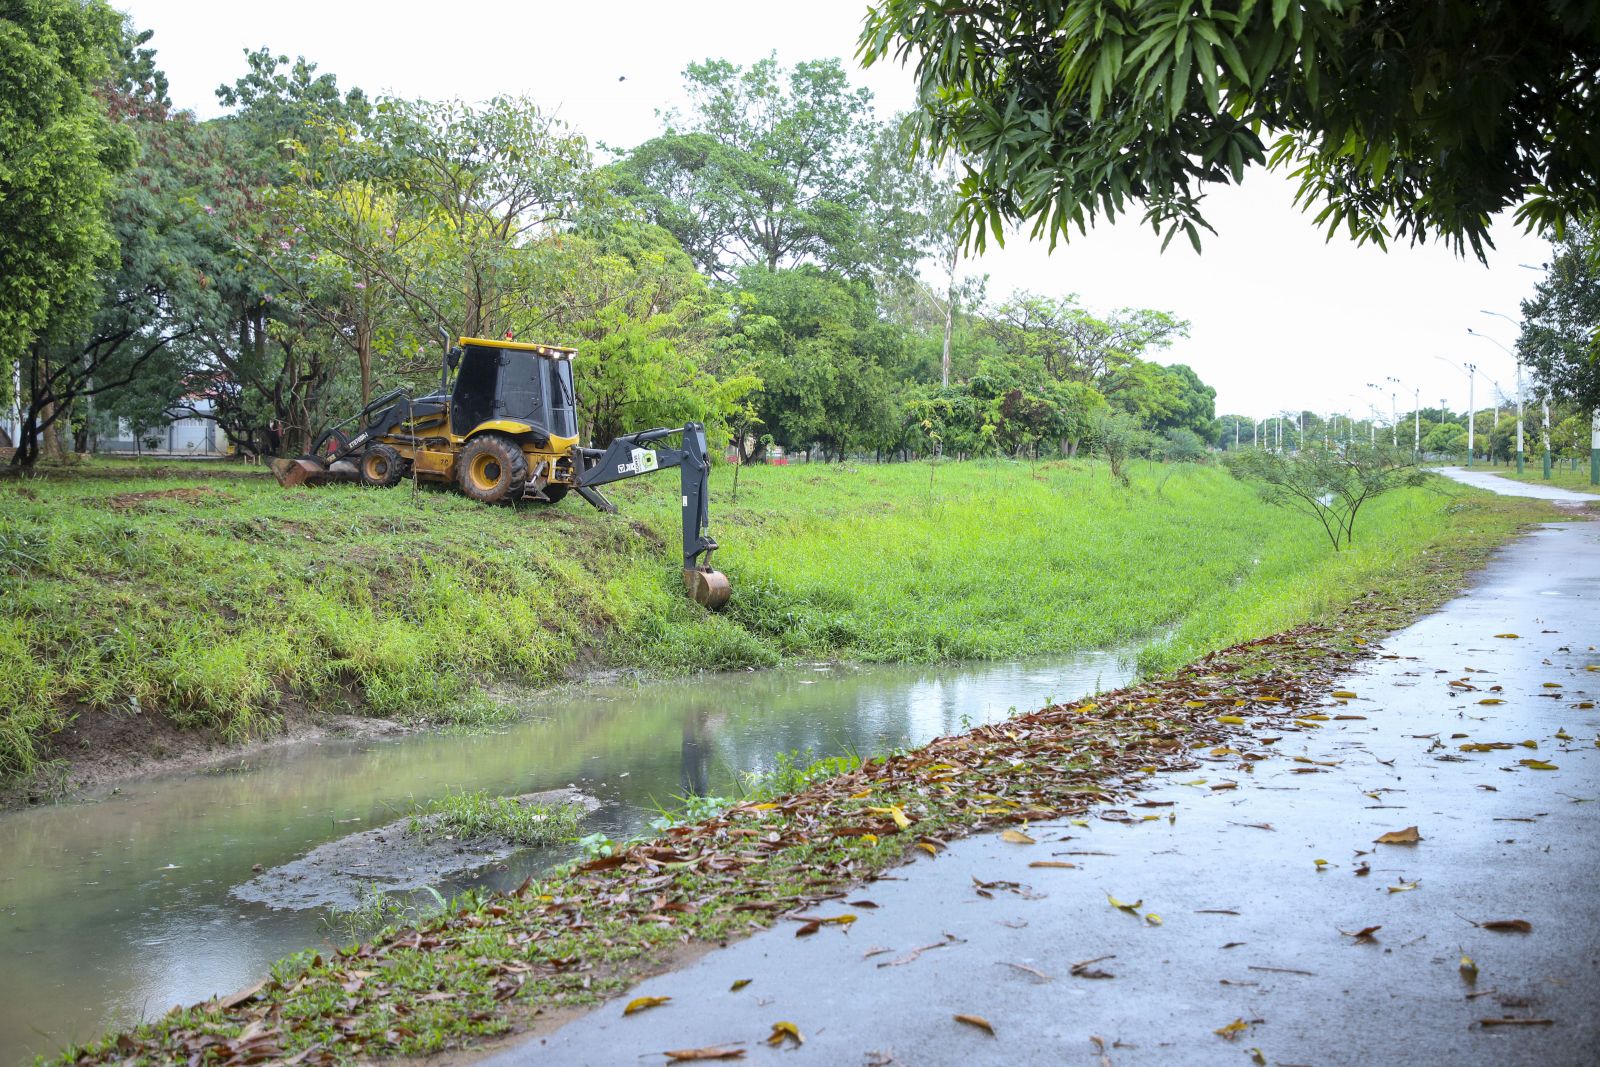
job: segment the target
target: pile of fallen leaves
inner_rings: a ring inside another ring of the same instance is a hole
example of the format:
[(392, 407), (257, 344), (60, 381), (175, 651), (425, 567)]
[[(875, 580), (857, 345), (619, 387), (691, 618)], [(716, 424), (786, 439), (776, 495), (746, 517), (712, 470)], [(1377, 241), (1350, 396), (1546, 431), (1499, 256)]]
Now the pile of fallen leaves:
[[(323, 1063), (432, 1051), (512, 1028), (545, 1008), (593, 1002), (641, 978), (664, 952), (682, 943), (744, 935), (922, 853), (937, 857), (950, 839), (989, 828), (1068, 816), (1122, 800), (1154, 774), (1195, 768), (1190, 752), (1218, 743), (1247, 716), (1280, 714), (1321, 699), (1328, 681), (1365, 652), (1352, 627), (1307, 626), (1215, 653), (1168, 678), (1101, 695), (1091, 702), (1050, 707), (877, 760), (773, 802), (749, 803), (506, 894), (482, 897), (453, 913), (329, 956), (304, 954), (279, 964), (272, 977), (239, 994), (172, 1011), (159, 1020), (65, 1055), (66, 1062)], [(1358, 618), (1367, 625), (1403, 606), (1367, 605)]]

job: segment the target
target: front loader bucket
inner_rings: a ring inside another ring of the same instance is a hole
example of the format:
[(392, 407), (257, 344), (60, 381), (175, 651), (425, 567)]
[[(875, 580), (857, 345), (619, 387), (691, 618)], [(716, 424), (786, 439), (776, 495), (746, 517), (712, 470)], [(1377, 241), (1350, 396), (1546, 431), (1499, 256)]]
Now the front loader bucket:
[(685, 568), (683, 575), (689, 597), (709, 610), (716, 611), (726, 605), (731, 595), (731, 585), (725, 574), (710, 567)]
[(284, 488), (291, 488), (302, 485), (308, 481), (325, 473), (325, 468), (315, 460), (304, 458), (297, 459), (278, 458), (271, 460), (270, 466), (273, 474)]

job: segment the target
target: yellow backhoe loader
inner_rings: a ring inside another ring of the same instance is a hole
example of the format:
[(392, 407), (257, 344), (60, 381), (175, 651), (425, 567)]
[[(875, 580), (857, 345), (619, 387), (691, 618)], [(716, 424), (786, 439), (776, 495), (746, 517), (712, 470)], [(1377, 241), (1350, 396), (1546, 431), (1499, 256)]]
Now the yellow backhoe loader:
[[(611, 513), (617, 508), (598, 491), (600, 485), (674, 467), (680, 470), (683, 541), (683, 577), (690, 597), (714, 611), (727, 603), (731, 590), (727, 577), (709, 565), (717, 544), (707, 533), (709, 460), (703, 425), (651, 429), (618, 436), (604, 450), (580, 446), (572, 370), (574, 350), (555, 346), (463, 337), (447, 351), (438, 394), (415, 397), (398, 388), (372, 401), (360, 413), (322, 435), (307, 456), (272, 461), (273, 472), (284, 487), (337, 479), (354, 479), (372, 487), (392, 487), (408, 476), (425, 481), (455, 483), (465, 495), (485, 503), (524, 502), (553, 505), (573, 490), (596, 507)], [(673, 436), (680, 438), (678, 448), (664, 443)]]

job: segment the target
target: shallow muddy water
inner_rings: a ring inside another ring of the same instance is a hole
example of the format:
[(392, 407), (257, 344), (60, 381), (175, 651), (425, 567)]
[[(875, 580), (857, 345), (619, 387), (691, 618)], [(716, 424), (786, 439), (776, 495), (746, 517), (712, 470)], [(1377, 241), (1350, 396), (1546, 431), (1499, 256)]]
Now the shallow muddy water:
[[(684, 794), (737, 795), (741, 775), (771, 770), (782, 752), (870, 755), (1005, 717), (1012, 708), (1029, 709), (1122, 684), (1132, 674), (1129, 657), (1092, 651), (1070, 659), (939, 668), (815, 666), (642, 685), (587, 688), (577, 695), (529, 699), (529, 719), (492, 733), (316, 743), (276, 748), (199, 775), (132, 780), (104, 800), (0, 815), (0, 1062), (14, 1063), (184, 1004), (248, 986), (282, 955), (343, 941), (320, 911), (275, 909), (233, 898), (230, 891), (253, 878), (253, 866), (273, 869), (341, 836), (392, 821), (416, 804), (458, 789), (514, 794), (571, 786), (601, 801), (582, 829), (620, 839), (642, 832), (661, 806)], [(446, 895), (479, 883), (506, 888), (571, 853), (545, 850), (515, 854), (504, 864), (437, 886)]]

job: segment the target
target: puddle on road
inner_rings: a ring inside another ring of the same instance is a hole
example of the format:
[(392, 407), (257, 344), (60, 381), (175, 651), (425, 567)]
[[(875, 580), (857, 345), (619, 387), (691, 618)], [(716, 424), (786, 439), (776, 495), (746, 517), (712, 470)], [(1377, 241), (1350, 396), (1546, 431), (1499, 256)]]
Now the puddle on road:
[[(940, 668), (816, 666), (587, 690), (580, 696), (530, 700), (531, 719), (492, 734), (332, 742), (278, 748), (209, 774), (135, 780), (106, 800), (0, 815), (0, 1061), (14, 1062), (169, 1009), (247, 986), (287, 953), (336, 941), (319, 910), (276, 910), (229, 895), (255, 873), (289, 863), (331, 840), (389, 823), (419, 803), (457, 789), (517, 794), (572, 786), (601, 801), (582, 829), (620, 839), (642, 832), (660, 805), (686, 793), (735, 796), (741, 774), (771, 771), (782, 752), (873, 754), (1005, 717), (1012, 707), (1027, 709), (1123, 684), (1133, 673), (1129, 655), (1093, 651), (1070, 659)], [(509, 889), (551, 858), (547, 851), (512, 855), (504, 867), (437, 885), (446, 895), (479, 883)]]

